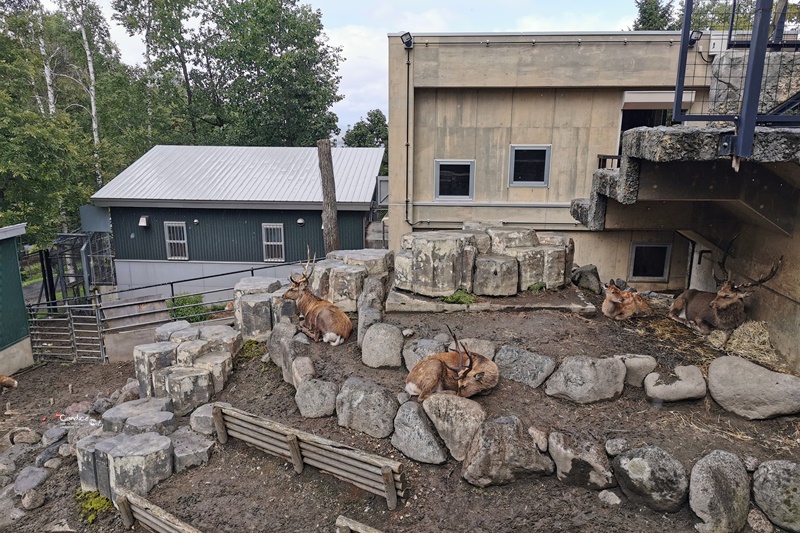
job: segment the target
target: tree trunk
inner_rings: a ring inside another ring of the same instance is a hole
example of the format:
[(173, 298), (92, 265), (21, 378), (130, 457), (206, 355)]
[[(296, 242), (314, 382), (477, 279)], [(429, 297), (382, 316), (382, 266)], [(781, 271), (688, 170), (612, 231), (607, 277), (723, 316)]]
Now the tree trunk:
[(321, 177), (323, 196), (322, 216), (324, 245), (326, 254), (339, 248), (338, 226), (337, 219), (337, 209), (334, 176), (330, 140), (328, 139), (317, 140), (319, 165)]
[(55, 92), (52, 72), (49, 59), (47, 55), (46, 46), (44, 37), (43, 14), (43, 8), (40, 1), (36, 3), (38, 8), (36, 20), (38, 24), (38, 44), (40, 53), (42, 57), (44, 78), (47, 91), (49, 116), (52, 117), (56, 114)]
[(88, 38), (83, 8), (79, 13), (76, 5), (75, 12), (76, 18), (79, 22), (83, 45), (87, 61), (87, 68), (89, 76), (89, 84), (88, 91), (90, 99), (90, 110), (92, 125), (92, 133), (94, 146), (93, 155), (95, 162), (95, 171), (97, 188), (98, 190), (103, 186), (103, 182), (99, 156), (99, 147), (100, 143), (98, 118), (96, 102), (96, 82), (92, 49)]

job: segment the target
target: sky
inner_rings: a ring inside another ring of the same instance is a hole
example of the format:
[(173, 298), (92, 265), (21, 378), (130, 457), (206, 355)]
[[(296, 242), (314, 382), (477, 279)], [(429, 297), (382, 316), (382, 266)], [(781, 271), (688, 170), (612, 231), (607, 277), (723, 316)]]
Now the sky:
[[(373, 109), (388, 110), (388, 54), (387, 35), (408, 31), (412, 33), (521, 32), (620, 31), (630, 28), (637, 14), (634, 0), (573, 0), (563, 4), (549, 0), (393, 0), (300, 0), (321, 11), (324, 30), (331, 45), (342, 47), (342, 56), (346, 59), (340, 65), (340, 92), (345, 98), (333, 106), (342, 133)], [(111, 20), (111, 35), (120, 48), (123, 61), (129, 64), (141, 64), (144, 46), (140, 37), (131, 37), (116, 23)], [(107, 17), (111, 18), (110, 0), (98, 0)]]

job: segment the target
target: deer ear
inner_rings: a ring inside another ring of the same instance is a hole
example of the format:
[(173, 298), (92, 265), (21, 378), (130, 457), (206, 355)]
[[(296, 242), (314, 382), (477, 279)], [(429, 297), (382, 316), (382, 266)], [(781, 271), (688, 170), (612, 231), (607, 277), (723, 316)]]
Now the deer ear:
[(484, 375), (484, 372), (482, 372), (474, 374), (473, 379), (476, 381), (480, 381)]
[(743, 299), (752, 295), (754, 293), (752, 292), (741, 292), (737, 294), (740, 299)]

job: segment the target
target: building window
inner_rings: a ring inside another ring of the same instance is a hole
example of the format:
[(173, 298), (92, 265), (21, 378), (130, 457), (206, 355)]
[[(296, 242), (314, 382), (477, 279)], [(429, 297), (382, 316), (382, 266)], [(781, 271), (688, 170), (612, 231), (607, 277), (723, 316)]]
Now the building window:
[(281, 223), (264, 223), (262, 226), (264, 257), (264, 262), (285, 262), (284, 241), (284, 225)]
[(549, 183), (549, 174), (551, 145), (511, 145), (510, 153), (509, 178), (509, 186), (516, 187), (547, 187)]
[(671, 244), (635, 243), (632, 244), (629, 276), (629, 280), (638, 281), (667, 282), (669, 278), (669, 267), (671, 251)]
[(186, 222), (172, 222), (166, 221), (164, 224), (167, 258), (169, 260), (188, 260), (188, 252), (186, 226)]
[(435, 179), (436, 189), (435, 193), (437, 199), (472, 199), (474, 192), (474, 176), (475, 160), (435, 160)]

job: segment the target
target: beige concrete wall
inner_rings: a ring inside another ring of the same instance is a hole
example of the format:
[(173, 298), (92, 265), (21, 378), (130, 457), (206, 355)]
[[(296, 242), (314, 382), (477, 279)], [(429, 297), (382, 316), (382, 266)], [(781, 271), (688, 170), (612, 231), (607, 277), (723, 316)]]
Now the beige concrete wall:
[(30, 338), (27, 337), (22, 340), (0, 352), (0, 375), (10, 375), (22, 369), (34, 364), (34, 362)]

